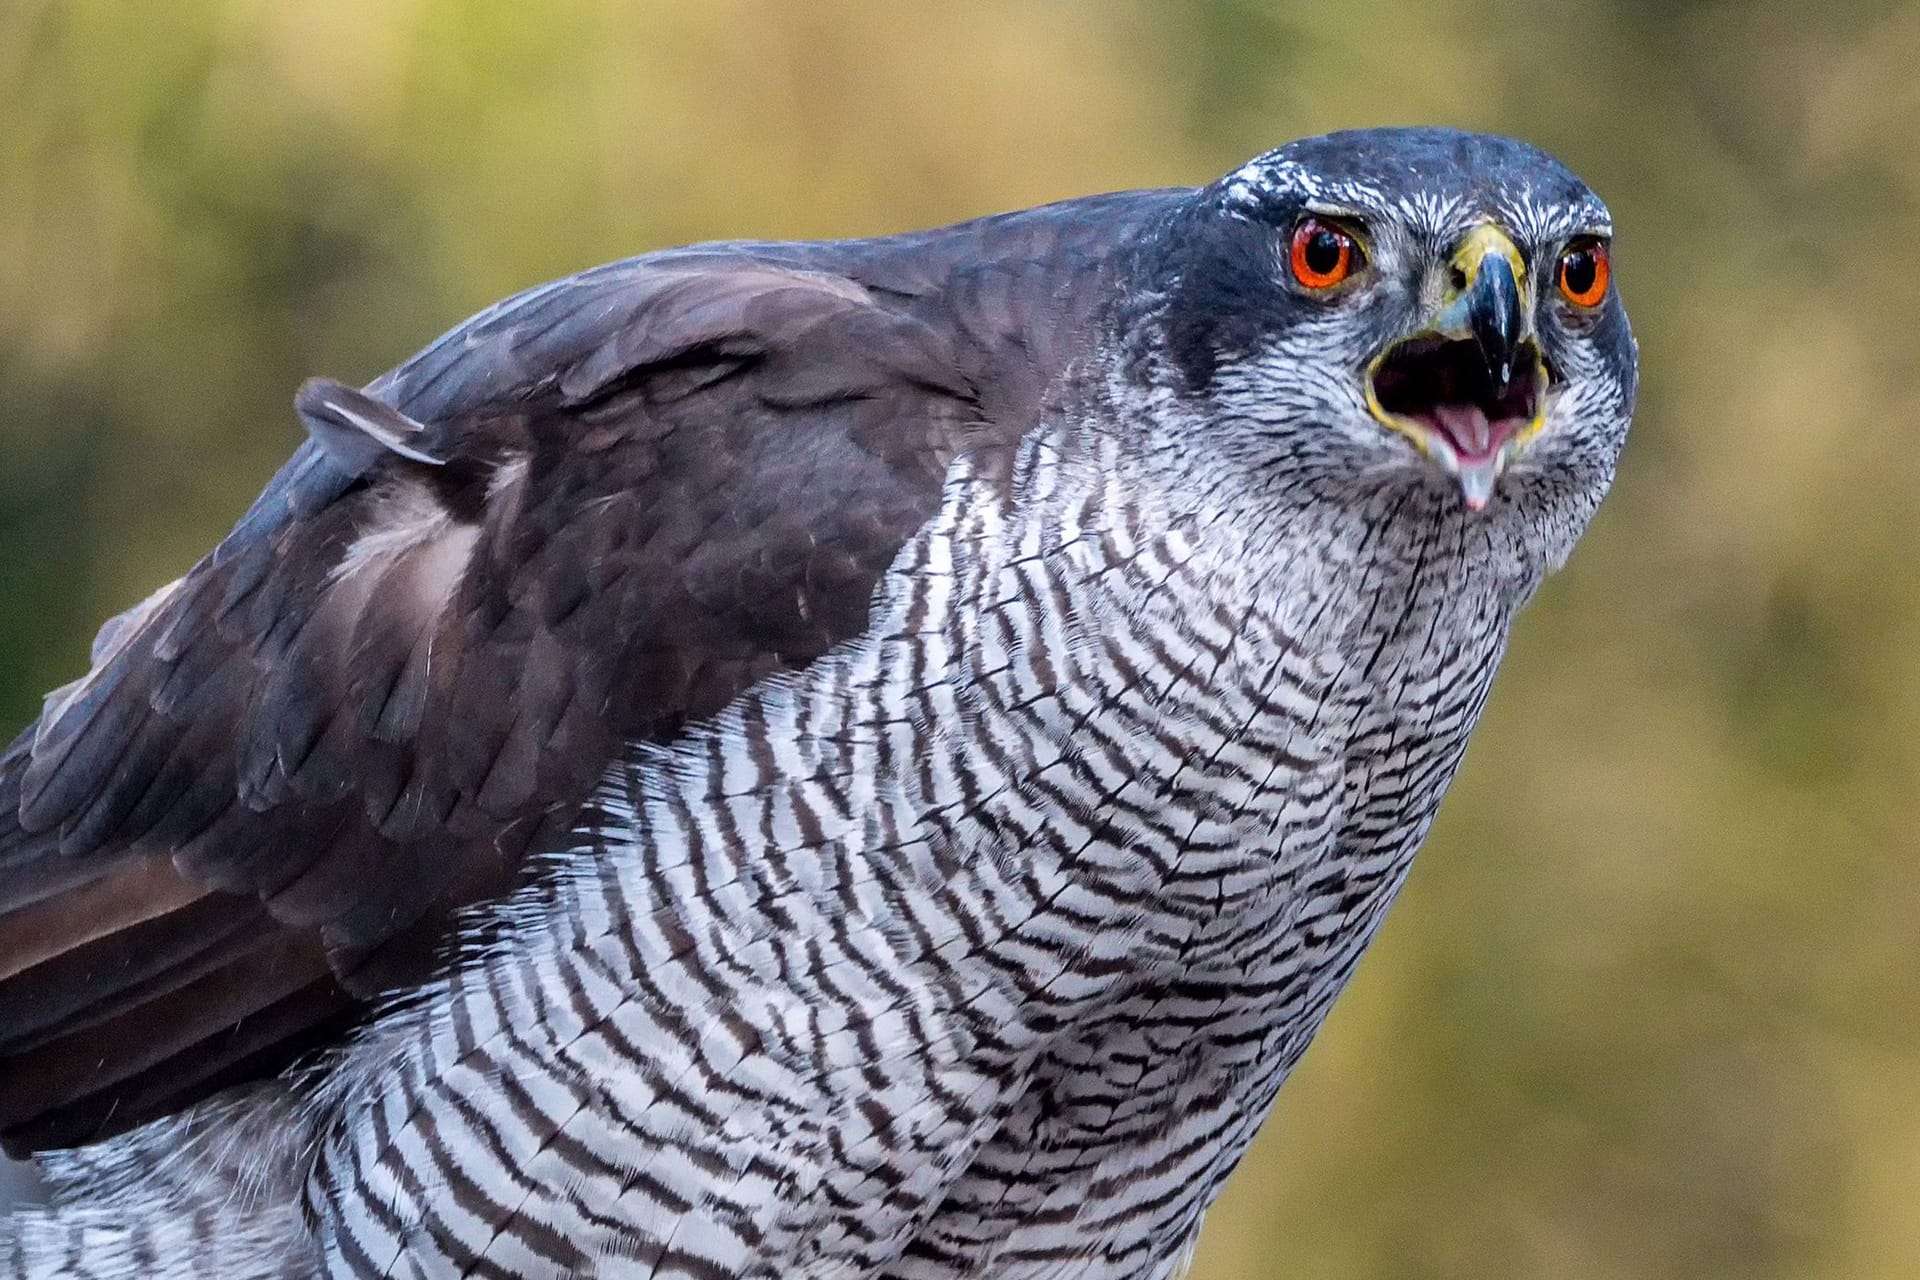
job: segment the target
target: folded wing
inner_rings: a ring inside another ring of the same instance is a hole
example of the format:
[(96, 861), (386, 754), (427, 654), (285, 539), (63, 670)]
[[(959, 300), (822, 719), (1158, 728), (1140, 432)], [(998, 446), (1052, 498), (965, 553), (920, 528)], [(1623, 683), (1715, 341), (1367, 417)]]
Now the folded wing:
[(0, 1137), (12, 1151), (82, 1143), (143, 1121), (339, 1036), (372, 993), (418, 980), (447, 939), (454, 909), (508, 888), (528, 852), (560, 837), (623, 737), (665, 738), (768, 673), (802, 665), (864, 626), (872, 586), (901, 543), (935, 509), (946, 464), (968, 440), (1018, 437), (1004, 392), (990, 422), (979, 390), (984, 350), (917, 287), (878, 289), (784, 253), (715, 248), (619, 264), (535, 290), (483, 314), (363, 392), (321, 381), (302, 388), (297, 407), (311, 435), (229, 537), (191, 572), (101, 629), (88, 675), (48, 698), (43, 715), (0, 760)]

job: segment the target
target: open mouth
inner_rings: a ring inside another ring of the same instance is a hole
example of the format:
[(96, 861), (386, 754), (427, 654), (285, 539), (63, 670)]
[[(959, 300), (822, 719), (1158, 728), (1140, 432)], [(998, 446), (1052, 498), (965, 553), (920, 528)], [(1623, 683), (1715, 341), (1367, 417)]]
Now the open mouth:
[(1456, 473), (1492, 465), (1516, 440), (1524, 441), (1538, 426), (1549, 373), (1533, 341), (1520, 343), (1503, 386), (1476, 341), (1427, 334), (1397, 342), (1376, 364), (1369, 379), (1376, 408), (1390, 424), (1412, 435), (1422, 448), (1437, 454)]

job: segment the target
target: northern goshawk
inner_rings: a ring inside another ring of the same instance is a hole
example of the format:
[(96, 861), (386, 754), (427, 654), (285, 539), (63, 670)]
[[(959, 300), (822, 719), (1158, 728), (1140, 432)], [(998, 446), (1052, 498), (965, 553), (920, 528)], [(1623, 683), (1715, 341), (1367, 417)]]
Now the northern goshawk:
[(58, 692), (0, 765), (0, 1135), (11, 1152), (43, 1151), (53, 1203), (0, 1225), (0, 1276), (386, 1276), (1163, 1280), (1178, 1272), (1210, 1204), (1371, 937), (1462, 756), (1518, 608), (1570, 551), (1608, 487), (1635, 397), (1636, 351), (1609, 272), (1609, 214), (1578, 178), (1529, 145), (1444, 130), (1378, 130), (1294, 142), (1204, 187), (1097, 196), (917, 234), (833, 243), (724, 243), (652, 254), (533, 289), (478, 315), (363, 391), (315, 380), (296, 399), (310, 438), (209, 558), (101, 631), (88, 675)]

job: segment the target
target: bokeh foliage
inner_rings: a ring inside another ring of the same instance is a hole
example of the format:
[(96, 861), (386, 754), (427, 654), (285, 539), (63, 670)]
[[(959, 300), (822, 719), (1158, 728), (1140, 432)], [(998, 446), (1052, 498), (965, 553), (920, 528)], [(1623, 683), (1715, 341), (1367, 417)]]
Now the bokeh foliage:
[(1560, 154), (1610, 198), (1620, 229), (1616, 264), (1644, 350), (1643, 406), (1616, 492), (1581, 552), (1525, 620), (1465, 773), (1387, 928), (1210, 1224), (1197, 1280), (1547, 1277), (1856, 1279), (1920, 1276), (1920, 337), (1920, 3), (1600, 0), (967, 0), (704, 0), (177, 0), (0, 2), (0, 712), (13, 725), (81, 665), (91, 624), (178, 572), (218, 536), (297, 438), (288, 397), (309, 372), (366, 380), (462, 316), (512, 289), (596, 262), (694, 238), (879, 233), (1111, 187), (1203, 180), (1277, 141), (1331, 127), (1426, 120), (1518, 133)]

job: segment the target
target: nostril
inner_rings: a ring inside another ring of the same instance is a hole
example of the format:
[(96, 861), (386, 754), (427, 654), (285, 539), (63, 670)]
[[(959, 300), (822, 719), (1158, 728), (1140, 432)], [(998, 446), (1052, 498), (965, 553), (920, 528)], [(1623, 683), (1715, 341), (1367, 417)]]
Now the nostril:
[(1449, 275), (1451, 285), (1454, 290), (1463, 290), (1467, 287), (1468, 279), (1465, 270), (1457, 265), (1451, 267)]

